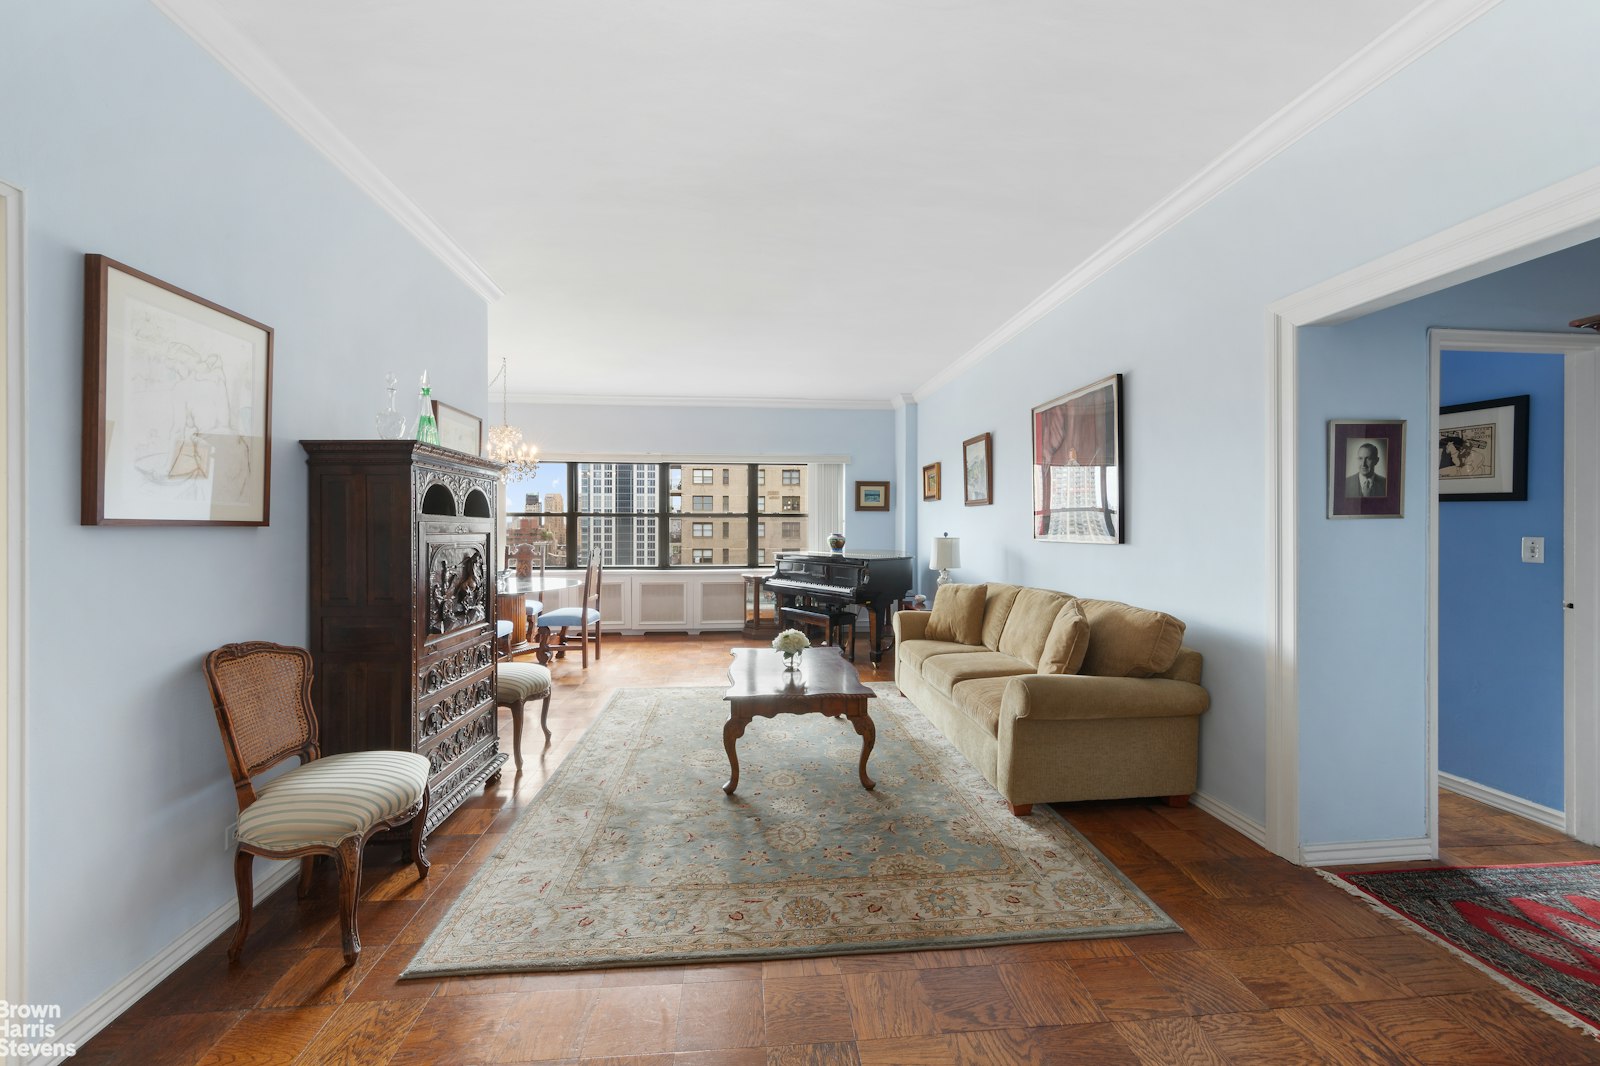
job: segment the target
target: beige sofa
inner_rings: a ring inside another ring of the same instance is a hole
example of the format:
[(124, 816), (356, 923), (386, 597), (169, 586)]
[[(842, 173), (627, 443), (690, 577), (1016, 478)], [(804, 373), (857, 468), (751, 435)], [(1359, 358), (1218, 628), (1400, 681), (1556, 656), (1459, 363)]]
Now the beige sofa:
[(1202, 655), (1182, 645), (1184, 624), (1168, 615), (1110, 601), (1079, 599), (1048, 590), (993, 584), (943, 587), (931, 612), (900, 611), (894, 618), (896, 685), (1000, 791), (1017, 815), (1026, 815), (1034, 803), (1155, 796), (1183, 805), (1196, 787), (1199, 716), (1209, 707), (1209, 693), (1200, 685)]

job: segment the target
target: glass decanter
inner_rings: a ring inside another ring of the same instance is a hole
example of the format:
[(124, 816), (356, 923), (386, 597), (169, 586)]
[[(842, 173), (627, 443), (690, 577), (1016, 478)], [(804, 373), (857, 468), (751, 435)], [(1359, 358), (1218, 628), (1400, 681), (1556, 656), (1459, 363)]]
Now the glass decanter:
[(419, 403), (419, 411), (416, 424), (416, 438), (418, 442), (439, 446), (440, 442), (426, 370), (422, 373)]
[(395, 409), (398, 378), (391, 372), (386, 375), (386, 383), (388, 395), (388, 408), (376, 414), (375, 419), (378, 436), (382, 439), (402, 439), (406, 436), (407, 424), (403, 415)]

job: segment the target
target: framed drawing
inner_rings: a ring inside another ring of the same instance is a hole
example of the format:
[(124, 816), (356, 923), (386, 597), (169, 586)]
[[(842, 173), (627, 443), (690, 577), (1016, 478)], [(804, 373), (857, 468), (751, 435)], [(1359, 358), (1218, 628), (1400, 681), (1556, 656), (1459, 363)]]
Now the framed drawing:
[(81, 525), (269, 525), (270, 421), (273, 329), (99, 254), (85, 256), (85, 310)]
[(1114, 544), (1123, 542), (1126, 522), (1123, 482), (1122, 411), (1122, 375), (1116, 374), (1032, 408), (1033, 470), (1033, 540)]
[(992, 433), (984, 433), (963, 442), (963, 479), (964, 501), (966, 506), (992, 504), (993, 463), (992, 458)]
[(890, 489), (888, 481), (856, 481), (855, 486), (855, 511), (889, 511)]
[(1328, 424), (1328, 518), (1403, 518), (1404, 420), (1330, 420)]
[(1530, 395), (1522, 395), (1441, 407), (1438, 425), (1438, 490), (1440, 501), (1526, 501), (1527, 493), (1529, 414)]
[(941, 497), (941, 464), (936, 462), (922, 467), (923, 493), (922, 497), (924, 501), (938, 501)]
[(482, 419), (434, 399), (433, 408), (441, 446), (477, 456), (482, 453)]

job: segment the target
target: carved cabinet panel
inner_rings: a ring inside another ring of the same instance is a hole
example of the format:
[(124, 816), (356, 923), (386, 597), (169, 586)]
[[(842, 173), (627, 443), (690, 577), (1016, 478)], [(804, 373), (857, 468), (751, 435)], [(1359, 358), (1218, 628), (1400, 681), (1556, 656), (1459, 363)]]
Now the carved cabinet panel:
[(498, 772), (506, 757), (498, 748), (493, 679), (496, 608), (491, 564), (499, 467), (475, 456), (409, 441), (302, 441), (310, 471), (310, 644), (314, 665), (313, 693), (324, 753), (386, 748), (417, 751), (428, 757), (432, 767), (430, 829), (446, 819), (475, 788)]

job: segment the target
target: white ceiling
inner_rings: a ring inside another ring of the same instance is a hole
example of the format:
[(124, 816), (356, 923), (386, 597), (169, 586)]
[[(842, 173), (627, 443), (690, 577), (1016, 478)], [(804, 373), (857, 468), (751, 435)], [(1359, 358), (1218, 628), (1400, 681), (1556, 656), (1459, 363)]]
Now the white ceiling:
[(490, 364), (510, 358), (512, 394), (792, 398), (883, 401), (927, 383), (1243, 137), (1412, 10), (1420, 0), (588, 0), (185, 0), (222, 16), (505, 291), (489, 308)]

